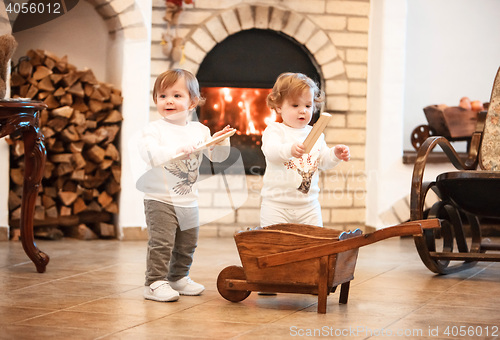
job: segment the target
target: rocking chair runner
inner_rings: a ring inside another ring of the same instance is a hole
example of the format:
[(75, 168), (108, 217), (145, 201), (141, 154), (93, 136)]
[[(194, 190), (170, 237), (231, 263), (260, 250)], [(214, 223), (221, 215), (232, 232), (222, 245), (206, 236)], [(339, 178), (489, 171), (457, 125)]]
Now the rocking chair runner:
[[(410, 200), (410, 220), (420, 220), (424, 218), (441, 218), (441, 230), (425, 230), (423, 235), (414, 236), (415, 245), (424, 264), (435, 273), (446, 274), (470, 268), (480, 261), (491, 261), (500, 262), (500, 253), (485, 253), (492, 250), (500, 251), (500, 244), (491, 243), (489, 239), (483, 239), (481, 234), (480, 217), (500, 218), (500, 79), (500, 68), (495, 79), (487, 114), (482, 113), (478, 114), (478, 122), (470, 143), (470, 147), (467, 159), (462, 161), (448, 140), (439, 136), (429, 137), (419, 149), (414, 167)], [(429, 154), (438, 144), (458, 171), (440, 174), (434, 182), (423, 182), (424, 172)], [(425, 198), (430, 189), (441, 199), (431, 207), (427, 214), (424, 211)], [(472, 240), (469, 247), (467, 242), (461, 215), (465, 215), (469, 223)], [(442, 247), (437, 247), (438, 239), (441, 239)], [(450, 266), (450, 261), (460, 261), (454, 264)], [(455, 243), (458, 251), (454, 251)]]

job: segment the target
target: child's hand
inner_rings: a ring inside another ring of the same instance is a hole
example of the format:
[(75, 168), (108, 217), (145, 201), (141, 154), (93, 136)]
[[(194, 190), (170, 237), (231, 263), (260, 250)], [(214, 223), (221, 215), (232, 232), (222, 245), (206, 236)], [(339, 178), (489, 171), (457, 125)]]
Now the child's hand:
[[(212, 137), (213, 138), (215, 138), (224, 134), (231, 131), (236, 130), (232, 128), (231, 129), (230, 125), (226, 125), (222, 130), (215, 133), (214, 134)], [(218, 143), (213, 145), (210, 147), (210, 151), (213, 151), (216, 145), (223, 145), (223, 144), (227, 138)]]
[(181, 154), (181, 153), (186, 155), (185, 159), (186, 158), (188, 158), (191, 153), (196, 149), (194, 145), (187, 145), (185, 146), (180, 147), (176, 150), (176, 154)]
[(346, 162), (350, 160), (350, 151), (348, 146), (344, 145), (336, 145), (334, 148), (334, 152), (336, 157), (341, 160), (346, 161)]
[(226, 125), (228, 126), (225, 126), (222, 130), (215, 133), (214, 134), (212, 137), (213, 138), (215, 138), (224, 134), (233, 130), (235, 130), (229, 126), (231, 125)]
[(293, 157), (298, 158), (302, 157), (302, 156), (305, 152), (305, 147), (303, 143), (296, 143), (292, 145), (291, 152)]

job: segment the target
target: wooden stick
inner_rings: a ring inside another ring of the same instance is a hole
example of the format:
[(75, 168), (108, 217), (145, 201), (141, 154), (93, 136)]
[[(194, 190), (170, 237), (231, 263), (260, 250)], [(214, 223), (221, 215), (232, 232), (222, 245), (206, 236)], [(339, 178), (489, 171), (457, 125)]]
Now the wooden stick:
[[(230, 137), (235, 134), (237, 130), (236, 129), (232, 129), (232, 130), (227, 132), (224, 134), (217, 137), (213, 138), (206, 142), (198, 146), (193, 152), (197, 152), (205, 148), (207, 148), (222, 141), (227, 138)], [(169, 161), (173, 161), (181, 159), (187, 156), (187, 154), (183, 153), (181, 153), (176, 155)]]
[(304, 144), (305, 148), (305, 153), (309, 153), (320, 136), (323, 132), (332, 117), (329, 113), (323, 112), (320, 116), (318, 120), (313, 126), (312, 130), (306, 138), (303, 144)]

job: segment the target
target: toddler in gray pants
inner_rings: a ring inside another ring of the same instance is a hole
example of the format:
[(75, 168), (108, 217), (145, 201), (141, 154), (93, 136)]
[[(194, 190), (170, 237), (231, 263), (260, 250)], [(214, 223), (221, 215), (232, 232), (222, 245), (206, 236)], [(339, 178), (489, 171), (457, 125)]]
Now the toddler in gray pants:
[(197, 148), (213, 138), (234, 130), (228, 126), (211, 136), (209, 128), (198, 122), (191, 120), (191, 116), (197, 106), (204, 101), (200, 94), (198, 82), (190, 72), (180, 69), (174, 69), (162, 73), (156, 80), (153, 91), (153, 99), (162, 118), (152, 122), (142, 131), (139, 146), (141, 157), (147, 164), (148, 170), (141, 178), (138, 188), (145, 192), (144, 205), (149, 238), (148, 243), (147, 264), (144, 294), (145, 299), (157, 301), (177, 301), (180, 295), (199, 295), (204, 291), (204, 286), (191, 280), (188, 276), (198, 238), (199, 224), (197, 181), (199, 168), (204, 154), (212, 161), (222, 162), (229, 156), (229, 137), (209, 148), (204, 148), (201, 152)]

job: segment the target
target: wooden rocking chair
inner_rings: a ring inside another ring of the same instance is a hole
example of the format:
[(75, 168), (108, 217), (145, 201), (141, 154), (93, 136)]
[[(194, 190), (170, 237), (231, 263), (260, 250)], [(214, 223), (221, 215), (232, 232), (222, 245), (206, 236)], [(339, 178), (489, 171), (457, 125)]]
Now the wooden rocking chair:
[[(463, 162), (447, 139), (439, 136), (429, 137), (419, 149), (414, 167), (410, 200), (410, 220), (420, 220), (426, 218), (439, 218), (441, 222), (441, 229), (425, 230), (423, 235), (414, 237), (415, 245), (422, 260), (429, 270), (441, 274), (446, 274), (470, 268), (480, 261), (500, 261), (500, 253), (486, 251), (500, 251), (500, 244), (491, 243), (489, 239), (483, 239), (481, 234), (480, 217), (493, 218), (500, 218), (500, 68), (496, 76), (487, 113), (479, 113), (476, 130), (472, 137), (467, 159)], [(458, 171), (449, 172), (441, 174), (432, 182), (423, 182), (423, 176), (429, 154), (438, 144)], [(432, 189), (440, 199), (428, 211), (424, 211), (424, 204), (427, 193)], [(471, 242), (469, 246), (461, 216), (466, 216), (470, 229)], [(452, 265), (450, 261), (458, 261)]]

